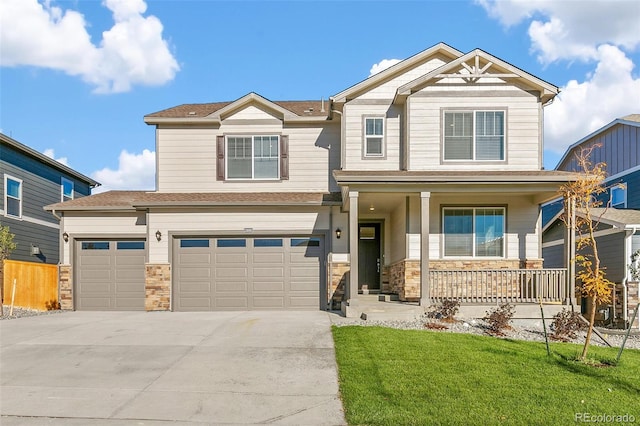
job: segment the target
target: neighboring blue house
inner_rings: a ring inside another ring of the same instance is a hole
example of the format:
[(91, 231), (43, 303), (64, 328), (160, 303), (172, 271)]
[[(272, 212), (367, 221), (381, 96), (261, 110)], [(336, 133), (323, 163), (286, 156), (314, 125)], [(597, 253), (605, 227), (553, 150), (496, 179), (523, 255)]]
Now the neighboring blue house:
[(99, 185), (96, 181), (40, 153), (5, 135), (0, 132), (0, 192), (3, 196), (0, 202), (0, 224), (9, 227), (11, 233), (15, 235), (14, 240), (17, 246), (8, 259), (14, 260), (52, 264), (59, 263), (60, 223), (51, 213), (44, 210), (43, 206), (86, 196), (91, 194), (91, 189)]
[[(605, 182), (607, 189), (602, 195), (603, 207), (608, 205), (609, 209), (603, 213), (597, 239), (601, 260), (606, 269), (607, 278), (617, 284), (616, 299), (611, 307), (601, 312), (601, 319), (605, 322), (627, 323), (638, 301), (638, 282), (633, 282), (628, 268), (632, 254), (640, 250), (640, 114), (632, 114), (615, 120), (570, 146), (555, 170), (570, 171), (580, 171), (577, 162), (576, 155), (584, 148), (599, 144), (591, 153), (590, 159), (592, 163), (606, 162), (607, 178)], [(543, 206), (543, 250), (544, 266), (548, 268), (566, 266), (564, 240), (564, 225), (559, 217), (562, 211), (562, 200)]]

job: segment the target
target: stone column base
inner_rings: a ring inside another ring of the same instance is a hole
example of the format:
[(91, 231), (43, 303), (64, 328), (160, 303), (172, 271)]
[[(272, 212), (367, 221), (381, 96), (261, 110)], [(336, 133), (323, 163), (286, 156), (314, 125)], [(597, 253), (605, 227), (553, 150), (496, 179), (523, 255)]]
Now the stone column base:
[(171, 264), (145, 264), (145, 311), (168, 311), (171, 307), (170, 303), (171, 287)]
[(350, 264), (347, 262), (331, 262), (329, 274), (330, 280), (329, 284), (328, 305), (329, 309), (339, 309), (344, 298), (345, 290), (345, 286), (348, 285), (349, 279)]
[(61, 310), (74, 310), (73, 295), (72, 265), (58, 265), (59, 281), (59, 301)]

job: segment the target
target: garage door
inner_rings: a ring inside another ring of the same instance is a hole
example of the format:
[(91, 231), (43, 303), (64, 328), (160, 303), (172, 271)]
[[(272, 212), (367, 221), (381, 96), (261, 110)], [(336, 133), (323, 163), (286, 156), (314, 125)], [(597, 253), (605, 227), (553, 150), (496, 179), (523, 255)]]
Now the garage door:
[(240, 310), (295, 310), (320, 308), (321, 276), (321, 261), (324, 251), (322, 237), (269, 236), (262, 238), (187, 238), (174, 240), (174, 278), (173, 309), (179, 311)]
[(76, 241), (76, 248), (75, 306), (77, 310), (144, 310), (145, 290), (145, 241), (128, 241)]

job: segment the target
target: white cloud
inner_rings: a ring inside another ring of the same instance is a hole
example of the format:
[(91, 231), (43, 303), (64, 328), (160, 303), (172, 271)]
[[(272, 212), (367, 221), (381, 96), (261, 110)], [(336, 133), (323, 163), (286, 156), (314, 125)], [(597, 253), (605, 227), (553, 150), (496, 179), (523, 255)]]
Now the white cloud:
[(568, 146), (617, 118), (640, 111), (640, 79), (632, 77), (633, 62), (617, 47), (609, 45), (601, 45), (596, 52), (599, 62), (594, 73), (583, 82), (572, 80), (565, 85), (552, 104), (545, 109), (545, 129), (546, 133), (545, 144), (547, 149), (559, 153), (564, 152)]
[(372, 76), (402, 61), (398, 59), (384, 59), (377, 63), (375, 64), (371, 67), (369, 76)]
[(93, 190), (93, 193), (98, 193), (110, 190), (151, 190), (155, 189), (155, 153), (146, 149), (139, 154), (131, 153), (125, 150), (121, 151), (117, 170), (105, 168), (92, 173), (91, 177), (102, 184), (102, 185)]
[(635, 66), (628, 54), (640, 46), (640, 32), (637, 27), (640, 20), (640, 4), (635, 0), (591, 0), (582, 2), (546, 0), (476, 0), (492, 17), (498, 20), (507, 28), (523, 22), (529, 23), (528, 32), (531, 42), (531, 50), (543, 65), (563, 61), (579, 61), (594, 65), (593, 71), (584, 76), (584, 82), (573, 79), (565, 83), (553, 103), (545, 109), (545, 148), (560, 154), (570, 145), (617, 118), (640, 111), (640, 79), (634, 76), (633, 70)]
[(54, 149), (49, 148), (51, 149), (47, 149), (42, 153), (46, 156), (66, 166), (69, 166), (67, 157), (65, 157), (55, 158), (55, 156)]
[(102, 4), (113, 13), (114, 27), (102, 33), (102, 39), (98, 45), (94, 45), (86, 28), (88, 24), (82, 14), (74, 10), (53, 6), (50, 0), (3, 0), (2, 11), (0, 15), (0, 38), (2, 42), (0, 53), (0, 62), (4, 66), (31, 66), (55, 69), (80, 78), (95, 86), (96, 93), (113, 93), (130, 91), (132, 85), (161, 85), (173, 79), (179, 67), (162, 35), (163, 25), (155, 16), (143, 16), (147, 4), (142, 0), (104, 0)]
[(490, 16), (498, 20), (507, 28), (530, 19), (529, 33), (532, 43), (532, 50), (537, 54), (540, 62), (547, 64), (561, 59), (590, 61), (597, 59), (597, 46), (603, 44), (612, 44), (628, 50), (634, 49), (640, 45), (640, 32), (637, 27), (640, 20), (640, 6), (636, 0), (592, 0), (580, 2), (574, 1), (539, 0), (475, 0), (487, 11)]

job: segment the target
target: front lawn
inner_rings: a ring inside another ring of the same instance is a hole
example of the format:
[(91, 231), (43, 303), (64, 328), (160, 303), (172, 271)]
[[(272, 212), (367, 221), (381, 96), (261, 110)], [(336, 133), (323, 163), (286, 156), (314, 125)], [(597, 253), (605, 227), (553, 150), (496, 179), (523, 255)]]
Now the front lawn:
[[(625, 350), (617, 367), (592, 367), (572, 361), (579, 353), (581, 346), (561, 343), (551, 343), (552, 357), (547, 356), (544, 343), (500, 339), (482, 336), (414, 330), (400, 330), (380, 327), (334, 326), (333, 330), (339, 374), (340, 390), (348, 423), (354, 425), (471, 425), (479, 424), (566, 425), (575, 423), (577, 412), (591, 415), (632, 416), (640, 424), (640, 350)], [(618, 350), (591, 346), (590, 358), (614, 360)]]

